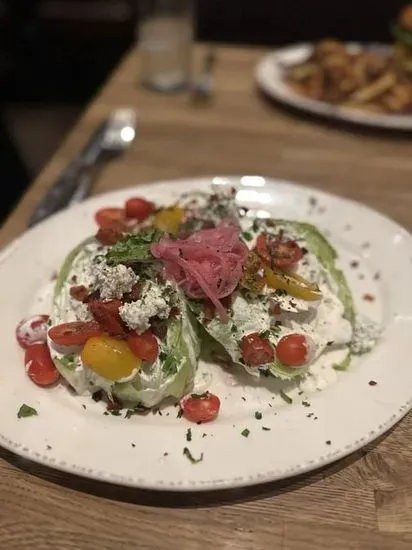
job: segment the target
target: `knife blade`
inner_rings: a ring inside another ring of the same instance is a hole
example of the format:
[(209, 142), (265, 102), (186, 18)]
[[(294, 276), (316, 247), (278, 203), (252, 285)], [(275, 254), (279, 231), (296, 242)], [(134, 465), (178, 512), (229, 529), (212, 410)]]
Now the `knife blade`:
[(79, 154), (72, 160), (52, 186), (46, 193), (35, 209), (28, 221), (28, 228), (32, 227), (49, 216), (64, 208), (68, 205), (82, 177), (90, 167), (97, 163), (101, 154), (103, 140), (108, 122), (106, 120), (98, 126), (85, 146)]

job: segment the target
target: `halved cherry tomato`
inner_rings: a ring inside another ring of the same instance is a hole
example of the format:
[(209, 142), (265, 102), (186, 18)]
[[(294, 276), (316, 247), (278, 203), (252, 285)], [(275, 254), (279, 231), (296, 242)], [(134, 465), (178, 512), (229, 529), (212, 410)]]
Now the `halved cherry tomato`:
[(89, 308), (95, 320), (98, 322), (102, 329), (112, 336), (117, 337), (125, 337), (127, 332), (119, 313), (119, 309), (123, 303), (117, 299), (113, 299), (111, 300), (93, 300), (89, 302)]
[(128, 344), (124, 341), (112, 338), (106, 335), (89, 338), (81, 351), (81, 355), (82, 361), (92, 370), (101, 376), (113, 380), (118, 380), (130, 376), (135, 369), (139, 370), (141, 366), (141, 360), (133, 353)]
[(303, 256), (303, 253), (301, 248), (296, 241), (292, 240), (287, 240), (285, 241), (274, 241), (270, 243), (270, 247), (272, 259), (272, 264), (276, 267), (280, 269), (289, 269), (296, 265)]
[(79, 346), (84, 345), (89, 338), (100, 335), (102, 331), (97, 323), (93, 321), (89, 322), (75, 321), (61, 324), (50, 328), (48, 334), (50, 338), (55, 344), (65, 346)]
[(268, 236), (266, 233), (262, 233), (257, 237), (256, 244), (256, 250), (260, 257), (266, 262), (270, 265), (271, 260), (269, 248), (268, 243)]
[(135, 332), (129, 334), (127, 341), (132, 352), (143, 361), (153, 364), (156, 360), (158, 356), (159, 352), (159, 346), (156, 338), (153, 333), (149, 329), (143, 333), (139, 335)]
[(37, 342), (45, 342), (47, 337), (47, 322), (50, 316), (46, 315), (34, 315), (34, 316), (23, 319), (18, 325), (15, 332), (17, 341), (22, 348), (25, 349), (29, 346)]
[(275, 354), (273, 347), (268, 340), (264, 339), (257, 333), (251, 333), (251, 334), (244, 336), (241, 344), (242, 356), (246, 364), (252, 366), (259, 366), (272, 362)]
[(154, 224), (156, 228), (162, 231), (169, 233), (173, 235), (178, 233), (182, 221), (184, 217), (184, 210), (180, 208), (176, 207), (169, 207), (161, 210), (156, 213), (154, 220)]
[(135, 197), (127, 200), (125, 204), (125, 209), (126, 217), (138, 220), (140, 222), (144, 221), (155, 209), (155, 205), (151, 202), (139, 197)]
[(59, 378), (59, 373), (54, 364), (51, 358), (48, 346), (44, 343), (35, 343), (27, 348), (25, 355), (25, 366), (29, 377), (39, 386), (48, 386), (55, 383)]
[(276, 356), (283, 365), (291, 367), (299, 367), (305, 364), (308, 354), (307, 338), (304, 335), (296, 333), (292, 333), (281, 338), (276, 347)]
[(127, 227), (125, 210), (122, 208), (116, 208), (104, 208), (97, 211), (95, 215), (95, 220), (99, 227), (103, 229), (109, 229), (121, 233), (127, 231)]
[(207, 392), (200, 395), (193, 394), (184, 400), (182, 404), (183, 414), (187, 420), (198, 423), (203, 422), (208, 422), (214, 420), (218, 415), (220, 407), (220, 399), (212, 393)]

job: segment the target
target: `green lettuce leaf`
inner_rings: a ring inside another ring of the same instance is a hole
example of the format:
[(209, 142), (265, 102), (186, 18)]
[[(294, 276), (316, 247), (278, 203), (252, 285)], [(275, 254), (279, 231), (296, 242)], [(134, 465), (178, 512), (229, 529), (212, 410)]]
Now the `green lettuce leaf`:
[(356, 313), (352, 294), (343, 272), (336, 267), (337, 253), (326, 238), (316, 227), (309, 223), (284, 220), (274, 220), (275, 223), (290, 229), (303, 237), (306, 241), (308, 250), (315, 255), (323, 267), (327, 270), (337, 286), (338, 296), (344, 307), (344, 316), (353, 326), (355, 321)]

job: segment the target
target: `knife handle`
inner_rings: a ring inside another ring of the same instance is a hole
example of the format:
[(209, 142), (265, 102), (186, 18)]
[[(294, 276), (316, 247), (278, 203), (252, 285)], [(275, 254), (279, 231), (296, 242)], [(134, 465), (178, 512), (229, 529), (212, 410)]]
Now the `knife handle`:
[(28, 223), (28, 227), (32, 227), (47, 217), (67, 206), (77, 187), (79, 178), (85, 173), (85, 168), (83, 164), (78, 164), (80, 165), (70, 167), (64, 171), (62, 175), (58, 178), (54, 184), (46, 193), (37, 206), (30, 218)]

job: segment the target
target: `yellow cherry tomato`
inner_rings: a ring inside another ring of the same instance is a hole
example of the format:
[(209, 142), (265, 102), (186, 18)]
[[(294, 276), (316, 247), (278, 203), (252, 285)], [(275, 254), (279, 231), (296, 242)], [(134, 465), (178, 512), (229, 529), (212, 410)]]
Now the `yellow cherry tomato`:
[(132, 374), (134, 369), (140, 369), (141, 365), (141, 360), (135, 355), (134, 355), (126, 341), (114, 339), (108, 336), (96, 336), (88, 339), (85, 344), (81, 353), (81, 358), (84, 364), (97, 374), (105, 378), (115, 381), (127, 377)]
[(311, 283), (302, 277), (296, 274), (277, 273), (269, 268), (265, 268), (265, 279), (268, 286), (272, 288), (284, 290), (290, 295), (294, 297), (310, 301), (320, 300), (323, 297), (316, 284)]
[(161, 231), (164, 231), (171, 234), (177, 234), (184, 216), (184, 210), (180, 208), (176, 207), (169, 208), (163, 209), (156, 213), (154, 219), (154, 223), (155, 227)]

